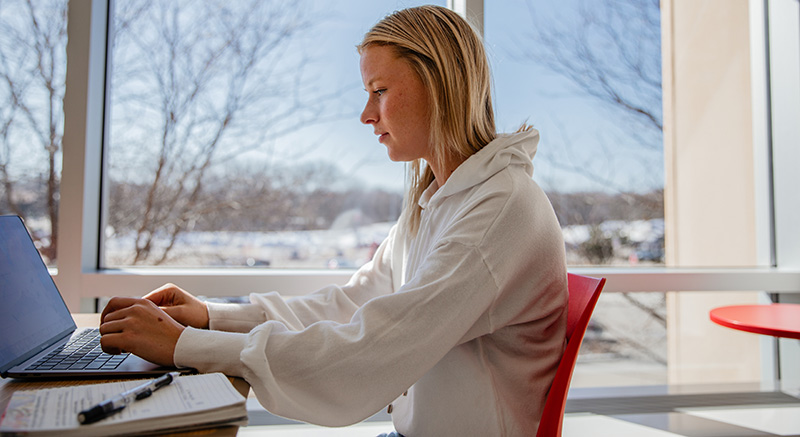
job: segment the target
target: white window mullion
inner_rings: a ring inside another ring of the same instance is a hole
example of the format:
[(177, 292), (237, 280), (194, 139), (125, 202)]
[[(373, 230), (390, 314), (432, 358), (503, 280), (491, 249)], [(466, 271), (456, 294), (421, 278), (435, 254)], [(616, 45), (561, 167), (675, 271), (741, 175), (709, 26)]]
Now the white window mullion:
[(484, 0), (448, 0), (447, 6), (451, 9), (467, 19), (475, 28), (481, 36), (484, 36)]
[[(172, 282), (196, 294), (211, 297), (242, 296), (252, 292), (278, 291), (287, 296), (305, 294), (330, 284), (345, 284), (353, 272), (346, 270), (269, 270), (229, 269), (190, 269), (132, 268), (93, 273), (84, 273), (84, 287), (83, 297), (118, 295), (138, 296), (167, 282)], [(788, 293), (798, 293), (800, 289), (800, 270), (788, 270), (769, 268), (719, 268), (715, 269), (643, 268), (621, 268), (571, 267), (569, 272), (608, 279), (603, 293), (633, 292), (718, 292), (767, 290)]]
[(771, 146), (769, 108), (769, 92), (766, 30), (766, 0), (751, 0), (750, 5), (750, 35), (752, 118), (754, 188), (755, 204), (754, 213), (756, 236), (756, 262), (758, 266), (769, 266), (774, 265), (773, 203)]
[(781, 267), (800, 267), (800, 233), (796, 230), (800, 222), (800, 198), (797, 194), (797, 188), (800, 184), (800, 173), (797, 168), (800, 163), (800, 121), (800, 27), (797, 20), (800, 15), (800, 6), (797, 0), (769, 0), (769, 9), (770, 82), (772, 91), (771, 102), (772, 139), (776, 245), (776, 255), (777, 265)]
[[(774, 196), (775, 254), (776, 263), (779, 268), (800, 268), (800, 234), (797, 230), (800, 220), (800, 200), (796, 190), (800, 183), (800, 174), (797, 170), (800, 159), (800, 114), (800, 21), (800, 3), (796, 0), (768, 0), (769, 44), (769, 76), (771, 91), (771, 124)], [(778, 376), (785, 381), (800, 381), (800, 342), (790, 339), (778, 339)], [(769, 290), (775, 292), (783, 292), (778, 296), (781, 303), (800, 303), (800, 294), (790, 294), (777, 290)]]
[(97, 271), (100, 219), (100, 199), (106, 63), (106, 36), (108, 4), (107, 0), (93, 0), (77, 1), (73, 0), (69, 3), (66, 90), (64, 101), (65, 124), (63, 139), (63, 163), (60, 193), (59, 218), (58, 273), (55, 278), (63, 296), (72, 312), (80, 311), (84, 272)]

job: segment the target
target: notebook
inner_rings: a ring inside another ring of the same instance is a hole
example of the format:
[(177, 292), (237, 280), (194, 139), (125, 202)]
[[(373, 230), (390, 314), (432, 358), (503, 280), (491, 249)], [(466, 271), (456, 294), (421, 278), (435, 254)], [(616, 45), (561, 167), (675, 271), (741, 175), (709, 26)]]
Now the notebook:
[[(37, 436), (42, 435), (65, 437), (72, 436), (150, 435), (216, 428), (210, 435), (236, 435), (236, 429), (225, 432), (219, 427), (234, 425), (241, 426), (247, 424), (246, 398), (234, 387), (229, 379), (219, 372), (197, 375), (181, 376), (148, 397), (132, 403), (116, 413), (92, 424), (80, 425), (77, 416), (80, 411), (91, 407), (102, 401), (141, 384), (139, 380), (125, 380), (117, 382), (15, 391), (0, 422), (0, 434)], [(210, 432), (197, 433), (208, 436)]]
[(111, 378), (125, 376), (159, 375), (176, 369), (157, 365), (130, 354), (112, 355), (103, 353), (99, 344), (99, 333), (97, 329), (78, 330), (60, 293), (54, 283), (21, 218), (14, 215), (0, 216), (0, 334), (0, 376), (20, 378), (49, 377), (102, 377)]

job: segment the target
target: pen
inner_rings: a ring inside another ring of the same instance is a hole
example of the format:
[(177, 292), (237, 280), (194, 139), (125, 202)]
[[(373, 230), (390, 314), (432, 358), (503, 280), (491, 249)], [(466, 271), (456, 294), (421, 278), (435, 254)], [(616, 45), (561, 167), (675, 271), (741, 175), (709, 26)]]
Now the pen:
[(80, 412), (77, 417), (80, 424), (88, 424), (96, 422), (113, 414), (124, 408), (131, 403), (148, 397), (156, 390), (171, 383), (178, 372), (171, 372), (163, 375), (142, 385), (121, 393), (94, 406), (86, 410)]

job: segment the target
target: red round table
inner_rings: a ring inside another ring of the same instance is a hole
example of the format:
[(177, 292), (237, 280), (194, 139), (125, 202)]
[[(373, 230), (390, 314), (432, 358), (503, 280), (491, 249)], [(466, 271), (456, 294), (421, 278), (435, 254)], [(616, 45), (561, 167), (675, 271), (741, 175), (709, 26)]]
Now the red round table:
[(770, 304), (766, 305), (745, 305), (727, 306), (713, 309), (710, 313), (710, 319), (717, 324), (727, 327), (748, 332), (773, 336), (800, 339), (800, 304)]

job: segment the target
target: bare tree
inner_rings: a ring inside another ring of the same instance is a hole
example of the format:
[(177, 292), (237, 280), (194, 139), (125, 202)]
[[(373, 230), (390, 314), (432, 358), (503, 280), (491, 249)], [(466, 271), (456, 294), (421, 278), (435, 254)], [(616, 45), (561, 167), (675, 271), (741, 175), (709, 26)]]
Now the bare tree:
[[(620, 169), (633, 167), (653, 169), (639, 174), (639, 178), (662, 174), (659, 159), (662, 148), (661, 67), (660, 36), (660, 9), (658, 0), (601, 0), (595, 1), (575, 0), (558, 6), (537, 0), (528, 0), (531, 27), (517, 39), (514, 51), (519, 58), (549, 70), (572, 84), (575, 95), (591, 98), (614, 116), (613, 129), (604, 129), (591, 137), (597, 152), (590, 155), (575, 149), (577, 142), (571, 133), (577, 131), (557, 122), (556, 129), (548, 132), (548, 142), (559, 145), (541, 152), (549, 167), (570, 173), (620, 193), (630, 190), (630, 183), (658, 186), (659, 180), (619, 182)], [(571, 13), (557, 13), (567, 8)]]
[[(63, 125), (62, 101), (64, 93), (65, 74), (67, 0), (33, 1), (10, 0), (0, 4), (0, 103), (0, 186), (3, 209), (27, 219), (46, 217), (50, 225), (45, 235), (33, 234), (42, 255), (51, 262), (55, 261), (58, 238), (57, 225), (59, 180)], [(25, 206), (40, 198), (36, 192), (39, 184), (44, 184), (45, 190), (42, 212)]]
[(567, 79), (583, 93), (594, 98), (632, 124), (627, 133), (643, 140), (639, 144), (643, 147), (661, 150), (661, 134), (663, 127), (661, 101), (660, 0), (602, 0), (580, 3), (577, 18), (549, 17), (540, 15), (535, 0), (528, 3), (532, 24), (529, 35), (517, 45), (522, 56), (548, 68)]
[[(148, 186), (147, 193), (138, 205), (139, 213), (111, 223), (118, 231), (132, 226), (135, 233), (135, 251), (131, 263), (161, 264), (166, 261), (179, 236), (195, 226), (199, 218), (230, 206), (204, 195), (205, 184), (219, 166), (267, 145), (276, 138), (307, 124), (331, 119), (337, 112), (327, 107), (340, 92), (321, 93), (304, 74), (307, 61), (300, 49), (302, 38), (310, 38), (314, 21), (308, 15), (308, 8), (295, 2), (255, 0), (229, 2), (159, 1), (146, 2), (116, 2), (112, 87), (113, 115), (111, 154), (112, 175), (119, 180)], [(130, 199), (111, 199), (116, 202)]]

